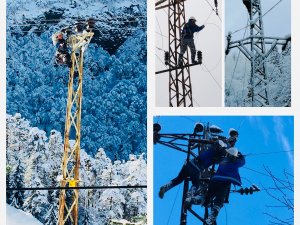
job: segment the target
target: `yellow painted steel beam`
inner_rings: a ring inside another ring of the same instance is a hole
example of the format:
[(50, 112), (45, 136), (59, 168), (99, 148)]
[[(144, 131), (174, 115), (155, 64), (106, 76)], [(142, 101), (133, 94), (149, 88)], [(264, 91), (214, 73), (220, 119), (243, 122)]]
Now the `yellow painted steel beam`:
[[(72, 50), (71, 57), (72, 66), (70, 69), (68, 87), (67, 105), (64, 138), (64, 149), (62, 161), (62, 174), (61, 187), (77, 187), (79, 182), (80, 154), (81, 122), (82, 92), (83, 70), (83, 58), (84, 52), (93, 36), (93, 32), (84, 33), (73, 35), (66, 41)], [(61, 225), (71, 222), (72, 225), (78, 225), (78, 211), (79, 189), (74, 189), (72, 190), (61, 190), (59, 201), (59, 213), (58, 224)], [(71, 144), (70, 140), (75, 139), (75, 143)], [(69, 196), (66, 195), (68, 191)], [(74, 138), (71, 137), (72, 134)]]

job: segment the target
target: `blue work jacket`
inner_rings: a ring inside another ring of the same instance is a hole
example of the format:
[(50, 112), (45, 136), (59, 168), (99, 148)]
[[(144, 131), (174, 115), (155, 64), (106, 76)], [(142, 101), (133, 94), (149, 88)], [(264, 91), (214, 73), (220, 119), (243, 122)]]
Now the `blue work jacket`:
[(228, 181), (233, 184), (236, 185), (241, 186), (242, 183), (241, 180), (239, 173), (239, 167), (243, 167), (241, 166), (245, 165), (245, 159), (243, 155), (239, 153), (238, 157), (231, 157), (233, 156), (225, 157), (219, 164), (219, 166), (216, 173), (212, 178), (212, 180), (224, 181)]

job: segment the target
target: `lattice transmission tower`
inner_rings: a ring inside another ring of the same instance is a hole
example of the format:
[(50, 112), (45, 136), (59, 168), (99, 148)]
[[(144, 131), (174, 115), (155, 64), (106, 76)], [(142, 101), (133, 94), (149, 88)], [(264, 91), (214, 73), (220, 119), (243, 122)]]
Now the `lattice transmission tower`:
[[(277, 45), (282, 45), (286, 46), (288, 41), (292, 39), (289, 37), (282, 38), (280, 37), (271, 37), (265, 36), (264, 30), (262, 9), (261, 8), (261, 0), (243, 0), (243, 2), (248, 11), (250, 24), (250, 36), (239, 40), (233, 41), (231, 39), (231, 33), (228, 34), (227, 39), (227, 43), (226, 56), (231, 48), (238, 48), (246, 57), (250, 61), (251, 65), (249, 91), (247, 96), (245, 100), (246, 106), (259, 107), (265, 107), (272, 106), (272, 103), (270, 103), (269, 94), (268, 88), (271, 82), (268, 71), (266, 66), (266, 62), (269, 56)], [(266, 46), (270, 46), (267, 50)]]
[[(72, 65), (69, 72), (68, 91), (64, 139), (64, 149), (62, 163), (62, 174), (61, 187), (77, 187), (79, 180), (80, 156), (80, 142), (81, 134), (80, 130), (81, 126), (82, 93), (84, 52), (93, 37), (93, 32), (88, 31), (81, 33), (71, 35), (67, 41), (68, 45), (71, 49), (71, 61)], [(69, 224), (76, 225), (78, 224), (78, 209), (79, 189), (73, 189), (67, 190), (63, 189), (60, 193), (59, 202), (59, 213), (58, 224), (61, 225)], [(69, 140), (74, 140), (74, 143), (73, 143)]]

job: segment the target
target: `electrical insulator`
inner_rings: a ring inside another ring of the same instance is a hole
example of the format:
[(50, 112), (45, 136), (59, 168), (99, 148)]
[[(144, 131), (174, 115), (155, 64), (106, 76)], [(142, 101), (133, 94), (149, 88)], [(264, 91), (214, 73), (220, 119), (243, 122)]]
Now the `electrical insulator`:
[(216, 0), (214, 1), (216, 10), (214, 11), (216, 11), (216, 15), (218, 15), (218, 1)]
[(194, 129), (194, 133), (198, 133), (203, 132), (204, 128), (203, 124), (201, 123), (196, 123)]
[(197, 51), (197, 55), (198, 63), (201, 64), (202, 64), (202, 52), (201, 51)]
[(161, 130), (161, 125), (158, 123), (154, 123), (153, 126), (153, 131), (157, 133)]
[(169, 65), (170, 57), (169, 52), (166, 51), (164, 55), (165, 65)]
[(161, 125), (157, 123), (154, 123), (153, 126), (153, 140), (155, 145), (158, 141), (159, 141), (160, 137), (158, 133), (159, 133), (161, 129)]
[(230, 50), (229, 51), (229, 47), (231, 40), (231, 32), (229, 32), (227, 36), (227, 47), (225, 53), (227, 55), (228, 55)]

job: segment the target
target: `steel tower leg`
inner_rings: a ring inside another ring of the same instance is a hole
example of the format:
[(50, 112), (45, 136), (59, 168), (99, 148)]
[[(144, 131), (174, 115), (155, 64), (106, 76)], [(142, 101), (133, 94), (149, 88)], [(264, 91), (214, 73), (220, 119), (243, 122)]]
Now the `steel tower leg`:
[[(178, 59), (180, 50), (180, 37), (181, 31), (185, 23), (185, 14), (184, 1), (174, 0), (169, 0), (168, 14), (169, 22), (168, 20), (169, 32), (169, 53), (170, 57), (169, 64), (169, 68), (177, 68), (174, 70), (169, 72), (169, 107), (193, 107), (191, 80), (190, 75), (190, 70), (188, 66), (183, 68), (177, 67), (178, 63)], [(188, 55), (187, 50), (183, 58), (184, 58), (184, 66), (189, 64), (188, 60)]]

